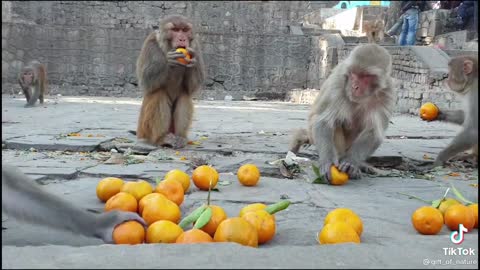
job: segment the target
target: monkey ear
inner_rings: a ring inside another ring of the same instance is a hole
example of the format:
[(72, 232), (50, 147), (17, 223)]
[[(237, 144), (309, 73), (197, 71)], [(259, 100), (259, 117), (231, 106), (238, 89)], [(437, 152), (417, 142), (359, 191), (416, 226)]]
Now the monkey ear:
[(464, 74), (468, 75), (469, 74), (473, 71), (473, 61), (469, 60), (464, 60), (463, 66), (463, 70)]

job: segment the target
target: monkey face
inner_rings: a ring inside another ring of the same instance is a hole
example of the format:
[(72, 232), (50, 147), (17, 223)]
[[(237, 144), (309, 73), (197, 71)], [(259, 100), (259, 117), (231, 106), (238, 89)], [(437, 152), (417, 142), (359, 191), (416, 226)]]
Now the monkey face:
[(174, 49), (181, 48), (186, 48), (190, 46), (190, 43), (192, 39), (192, 34), (191, 27), (187, 24), (183, 24), (178, 26), (173, 24), (172, 23), (169, 27), (168, 34), (168, 39), (169, 39), (171, 43), (171, 47)]
[(467, 59), (463, 59), (452, 59), (449, 64), (449, 70), (448, 77), (446, 81), (447, 86), (453, 91), (463, 94), (468, 90), (467, 86), (469, 82), (469, 77), (473, 76), (472, 72), (473, 68), (473, 62)]
[(23, 82), (26, 84), (30, 85), (32, 84), (34, 75), (33, 74), (31, 71), (27, 71), (22, 74)]
[(377, 87), (377, 76), (365, 72), (357, 71), (351, 71), (348, 76), (347, 93), (351, 101), (360, 101), (372, 95)]

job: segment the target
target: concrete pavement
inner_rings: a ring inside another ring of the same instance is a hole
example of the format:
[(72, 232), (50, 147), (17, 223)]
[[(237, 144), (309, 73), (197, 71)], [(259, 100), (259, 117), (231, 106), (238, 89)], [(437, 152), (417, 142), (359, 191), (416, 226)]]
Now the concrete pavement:
[[(470, 200), (478, 201), (478, 170), (466, 167), (459, 163), (425, 176), (402, 170), (402, 166), (382, 168), (383, 175), (366, 177), (343, 186), (311, 185), (311, 174), (298, 174), (292, 179), (283, 178), (277, 167), (269, 162), (285, 157), (291, 129), (305, 126), (309, 106), (278, 102), (240, 102), (202, 101), (196, 102), (196, 113), (190, 137), (196, 143), (178, 151), (163, 148), (157, 149), (137, 143), (135, 136), (127, 131), (135, 130), (141, 99), (88, 97), (50, 97), (44, 106), (23, 109), (24, 99), (3, 95), (2, 100), (2, 161), (15, 165), (42, 184), (44, 188), (86, 208), (101, 210), (103, 206), (95, 197), (95, 186), (100, 179), (107, 176), (115, 176), (131, 180), (140, 178), (151, 182), (175, 167), (192, 173), (192, 164), (207, 161), (220, 172), (219, 191), (212, 194), (213, 203), (222, 206), (229, 216), (236, 216), (242, 207), (253, 202), (272, 203), (286, 197), (293, 202), (288, 209), (276, 214), (277, 233), (272, 241), (256, 249), (230, 244), (172, 245), (148, 245), (126, 246), (104, 245), (101, 241), (30, 225), (8, 218), (2, 225), (2, 268), (279, 268), (405, 268), (432, 267), (478, 268), (478, 230), (468, 233), (463, 243), (457, 246), (449, 241), (449, 229), (445, 228), (436, 236), (424, 236), (417, 233), (411, 225), (410, 217), (414, 210), (424, 204), (398, 193), (403, 192), (431, 200), (440, 198), (451, 182)], [(386, 156), (401, 158), (403, 164), (433, 158), (455, 135), (460, 128), (450, 124), (421, 121), (417, 116), (398, 115), (393, 118), (385, 141), (374, 155), (381, 160)], [(361, 244), (319, 245), (315, 239), (316, 233), (321, 230), (325, 216), (330, 210), (341, 207), (351, 208), (363, 219), (364, 227)], [(242, 187), (236, 179), (236, 169), (246, 162), (256, 164), (263, 175), (256, 187)], [(181, 207), (183, 215), (205, 201), (206, 193), (195, 188), (193, 184)], [(474, 248), (474, 255), (446, 255), (443, 248)], [(314, 157), (314, 146), (301, 152), (308, 157)], [(66, 136), (71, 133), (80, 133), (81, 136)]]

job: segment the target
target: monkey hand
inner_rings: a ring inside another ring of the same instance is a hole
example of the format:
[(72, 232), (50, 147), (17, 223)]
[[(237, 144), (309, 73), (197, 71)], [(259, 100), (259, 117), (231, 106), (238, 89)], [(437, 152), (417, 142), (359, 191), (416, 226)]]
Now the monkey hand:
[(431, 121), (437, 120), (442, 121), (446, 120), (446, 118), (447, 118), (445, 113), (443, 113), (440, 109), (437, 116), (434, 120)]
[(177, 52), (174, 50), (167, 52), (167, 61), (169, 65), (174, 66), (187, 66), (188, 64), (181, 63), (176, 59), (181, 58), (183, 59), (188, 63), (189, 60), (185, 58), (185, 56), (184, 54), (180, 52)]
[(348, 174), (350, 179), (357, 179), (361, 178), (361, 167), (358, 162), (352, 159), (348, 158), (341, 160), (339, 167), (338, 168), (338, 169), (343, 172)]
[(188, 52), (190, 56), (190, 59), (186, 59), (186, 61), (189, 63), (185, 66), (189, 68), (194, 67), (197, 62), (196, 57), (196, 52), (191, 47), (187, 47), (186, 49)]
[(106, 243), (113, 243), (113, 232), (116, 226), (124, 222), (132, 220), (138, 221), (140, 223), (146, 228), (146, 223), (138, 214), (133, 212), (119, 211), (110, 211), (105, 213), (99, 214), (97, 221), (95, 229), (95, 236), (102, 239)]
[(331, 167), (334, 166), (338, 167), (338, 162), (326, 161), (322, 162), (319, 162), (318, 167), (320, 176), (324, 179), (330, 184), (330, 182), (332, 178), (331, 171)]
[(187, 145), (188, 141), (187, 138), (182, 137), (178, 136), (176, 136), (175, 141), (173, 147), (174, 149), (183, 148)]

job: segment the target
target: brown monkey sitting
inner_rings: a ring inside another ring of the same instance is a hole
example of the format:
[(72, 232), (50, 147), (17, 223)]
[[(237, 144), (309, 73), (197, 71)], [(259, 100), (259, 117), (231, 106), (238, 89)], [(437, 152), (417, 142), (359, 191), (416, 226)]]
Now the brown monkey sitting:
[(453, 123), (463, 127), (461, 131), (457, 135), (448, 146), (439, 153), (433, 165), (434, 167), (443, 165), (455, 155), (467, 150), (472, 149), (474, 157), (478, 162), (478, 56), (458, 56), (453, 58), (449, 62), (449, 74), (446, 83), (451, 90), (459, 94), (462, 98), (465, 105), (463, 110), (440, 110), (437, 120)]
[(368, 42), (369, 43), (379, 43), (383, 42), (384, 38), (384, 27), (385, 29), (384, 21), (381, 19), (376, 19), (372, 21), (365, 21), (363, 29), (367, 36)]
[[(204, 67), (199, 45), (194, 36), (191, 22), (182, 16), (176, 15), (164, 18), (159, 25), (159, 29), (149, 35), (145, 40), (137, 61), (137, 75), (140, 86), (144, 94), (137, 130), (137, 137), (155, 145), (169, 145), (175, 148), (185, 147), (187, 140), (187, 134), (192, 122), (194, 108), (192, 99), (194, 94), (200, 87), (204, 80)], [(189, 60), (182, 52), (176, 52), (176, 48), (185, 48), (191, 56)], [(177, 61), (181, 57), (186, 61)]]
[(289, 150), (297, 154), (302, 144), (314, 144), (319, 156), (318, 163), (321, 175), (328, 181), (331, 179), (330, 168), (333, 164), (342, 171), (348, 173), (351, 179), (360, 178), (362, 172), (375, 172), (365, 161), (381, 144), (395, 105), (395, 99), (391, 78), (392, 62), (391, 57), (387, 50), (375, 44), (367, 44), (355, 47), (347, 58), (336, 66), (330, 75), (321, 87), (320, 92), (310, 110), (307, 129), (300, 129), (295, 132)]
[(19, 76), (18, 81), (26, 98), (27, 102), (26, 107), (32, 107), (36, 102), (39, 98), (40, 104), (44, 104), (44, 96), (46, 92), (47, 84), (47, 79), (46, 66), (35, 60), (26, 66), (21, 69)]

